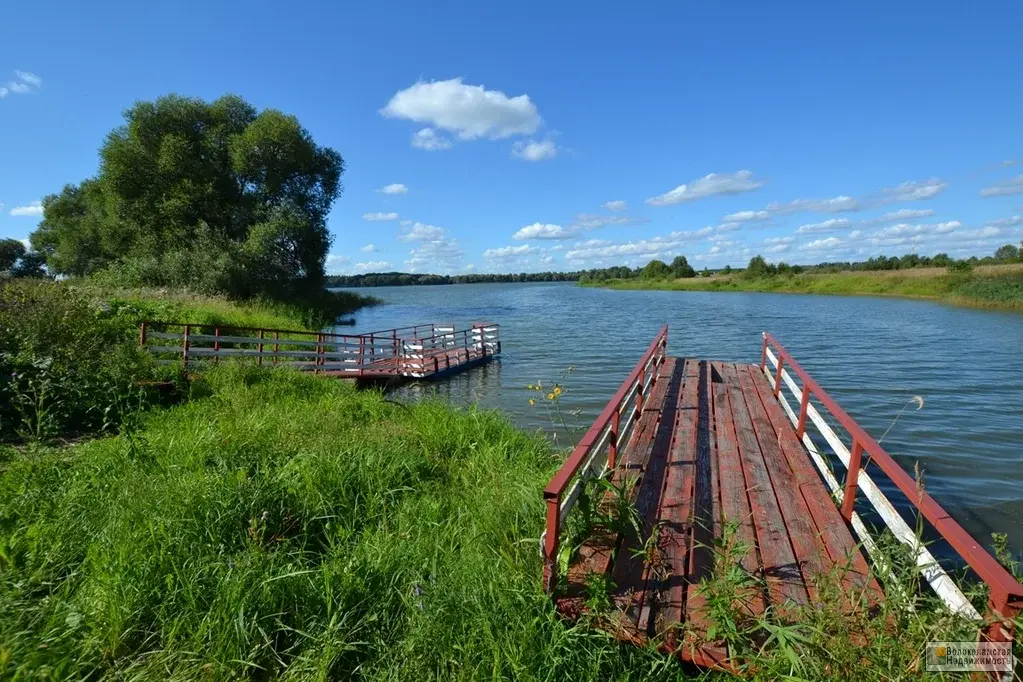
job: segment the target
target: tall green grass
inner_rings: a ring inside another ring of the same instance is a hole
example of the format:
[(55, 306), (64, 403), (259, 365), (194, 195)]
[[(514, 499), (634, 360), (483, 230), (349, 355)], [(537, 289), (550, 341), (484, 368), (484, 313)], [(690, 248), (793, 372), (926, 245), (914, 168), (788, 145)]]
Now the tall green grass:
[(545, 439), (516, 431), (498, 413), (454, 409), (432, 402), (404, 406), (336, 381), (253, 367), (225, 367), (210, 374), (189, 403), (149, 414), (139, 429), (66, 449), (9, 450), (0, 468), (0, 678), (261, 679), (462, 679), (505, 678), (546, 679), (681, 678), (685, 673), (657, 655), (612, 644), (604, 635), (560, 623), (540, 588), (538, 535), (544, 521), (540, 490), (559, 462)]

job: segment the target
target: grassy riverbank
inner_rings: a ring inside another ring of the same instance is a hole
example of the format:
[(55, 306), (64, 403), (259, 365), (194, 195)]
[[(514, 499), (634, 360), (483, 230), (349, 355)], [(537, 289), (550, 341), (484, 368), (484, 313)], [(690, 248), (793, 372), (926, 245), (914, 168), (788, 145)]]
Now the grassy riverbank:
[(819, 274), (786, 274), (755, 278), (746, 277), (741, 273), (679, 279), (634, 279), (591, 282), (583, 285), (625, 290), (734, 291), (885, 296), (925, 299), (975, 307), (1023, 311), (1023, 265), (981, 266), (971, 273), (950, 273), (940, 267), (888, 272), (846, 272)]

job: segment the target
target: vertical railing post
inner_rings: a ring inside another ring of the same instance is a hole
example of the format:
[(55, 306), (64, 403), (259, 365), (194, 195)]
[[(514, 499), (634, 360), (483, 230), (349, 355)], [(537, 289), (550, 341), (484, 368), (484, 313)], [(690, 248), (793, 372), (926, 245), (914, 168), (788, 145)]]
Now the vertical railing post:
[(215, 326), (214, 331), (214, 339), (215, 337), (214, 346), (214, 363), (217, 364), (219, 363), (220, 355), (219, 353), (220, 349), (220, 343), (219, 339), (220, 335), (220, 328)]
[(778, 363), (774, 388), (773, 390), (773, 394), (776, 399), (779, 396), (781, 385), (783, 378), (783, 369), (784, 361), (783, 357), (779, 352), (778, 357)]
[(375, 335), (371, 333), (370, 338), (370, 359), (371, 365), (375, 360)]
[(274, 345), (274, 356), (273, 361), (275, 365), (279, 363), (279, 355), (278, 357), (279, 349), (279, 331), (274, 331), (274, 338), (275, 342)]
[(190, 325), (186, 324), (184, 329), (183, 340), (183, 351), (182, 355), (183, 367), (187, 370), (188, 361), (189, 343), (190, 329)]
[(847, 521), (851, 521), (858, 481), (858, 476), (861, 466), (863, 448), (859, 441), (854, 439), (845, 482), (841, 513), (843, 517)]
[(1014, 620), (1020, 616), (1020, 605), (1009, 603), (1009, 595), (1000, 589), (996, 592), (993, 588), (989, 594), (988, 611), (985, 618), (987, 625), (980, 632), (981, 641), (1005, 643), (1013, 643), (1015, 636)]
[(797, 426), (797, 438), (801, 440), (805, 432), (805, 428), (809, 403), (810, 393), (809, 385), (804, 383), (800, 405), (800, 409)]
[(762, 351), (760, 364), (761, 370), (766, 369), (767, 359), (768, 341), (766, 331), (762, 335), (763, 340), (762, 347)]
[(641, 417), (643, 408), (644, 396), (645, 370), (643, 370), (638, 377), (638, 383), (636, 399), (636, 405), (634, 413), (634, 418), (638, 420)]
[(546, 521), (546, 535), (543, 549), (544, 555), (544, 590), (549, 594), (553, 594), (558, 578), (557, 572), (558, 564), (560, 524), (560, 496), (552, 496), (547, 498)]
[(262, 367), (263, 361), (263, 346), (264, 332), (261, 328), (258, 333), (258, 337), (260, 341), (257, 345), (258, 360), (257, 364)]
[(323, 341), (323, 333), (317, 333), (316, 358), (314, 364), (314, 373), (320, 373), (323, 362), (322, 363)]
[(620, 407), (615, 409), (612, 419), (609, 436), (608, 469), (612, 470), (616, 467), (618, 447), (618, 441), (620, 425)]
[(147, 324), (144, 320), (140, 325), (139, 340), (139, 346), (144, 347), (146, 343), (147, 337)]

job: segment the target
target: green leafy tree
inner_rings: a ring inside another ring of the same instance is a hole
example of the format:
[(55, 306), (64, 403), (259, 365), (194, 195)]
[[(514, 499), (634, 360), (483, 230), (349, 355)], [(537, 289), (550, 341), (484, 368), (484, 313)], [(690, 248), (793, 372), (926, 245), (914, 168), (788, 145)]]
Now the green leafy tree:
[(335, 150), (318, 146), (295, 118), (271, 109), (260, 112), (237, 96), (226, 96), (212, 102), (171, 95), (149, 102), (138, 102), (124, 113), (125, 124), (109, 134), (100, 150), (101, 163), (97, 176), (43, 199), (44, 219), (30, 239), (54, 273), (86, 276), (106, 269), (116, 279), (140, 284), (179, 285), (242, 296), (298, 294), (323, 287), (325, 260), (331, 241), (326, 225), (327, 214), (340, 193), (344, 162)]
[(674, 258), (670, 266), (671, 276), (678, 278), (688, 278), (695, 277), (697, 273), (693, 267), (688, 262), (685, 256), (679, 255)]
[(776, 268), (768, 263), (760, 254), (751, 259), (744, 273), (747, 278), (757, 278), (770, 277), (776, 273)]
[(44, 259), (42, 255), (33, 251), (29, 251), (21, 241), (14, 239), (0, 239), (0, 278), (17, 278), (32, 277), (37, 278), (46, 276), (46, 272), (43, 267)]
[(995, 251), (994, 256), (997, 259), (1009, 262), (1017, 260), (1020, 256), (1020, 248), (1011, 244), (1007, 244), (1000, 247)]
[(649, 262), (642, 270), (640, 276), (645, 279), (664, 279), (670, 277), (672, 272), (670, 267), (662, 261), (656, 259)]

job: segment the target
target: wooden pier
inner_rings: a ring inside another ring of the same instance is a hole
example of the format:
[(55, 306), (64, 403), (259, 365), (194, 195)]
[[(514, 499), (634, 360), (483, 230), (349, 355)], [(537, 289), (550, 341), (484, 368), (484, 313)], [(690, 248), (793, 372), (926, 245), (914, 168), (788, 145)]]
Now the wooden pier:
[(186, 369), (196, 369), (206, 363), (216, 363), (224, 359), (247, 359), (262, 365), (283, 366), (332, 377), (368, 380), (436, 380), (490, 361), (502, 352), (498, 324), (479, 323), (458, 330), (455, 325), (429, 324), (383, 330), (362, 334), (349, 334), (175, 323), (145, 322), (139, 328), (139, 345), (155, 355), (161, 364), (179, 364)]
[[(564, 616), (575, 619), (586, 612), (592, 584), (606, 587), (614, 613), (596, 620), (618, 638), (642, 645), (652, 642), (684, 659), (705, 666), (731, 667), (726, 650), (708, 634), (711, 622), (701, 581), (712, 574), (715, 541), (726, 533), (747, 548), (740, 565), (759, 585), (744, 600), (750, 615), (783, 614), (815, 600), (819, 577), (836, 576), (854, 608), (867, 608), (885, 598), (885, 564), (873, 562), (876, 535), (860, 515), (869, 509), (910, 549), (928, 583), (952, 611), (985, 623), (985, 636), (992, 641), (1011, 641), (1011, 620), (1023, 606), (1023, 587), (975, 541), (811, 378), (773, 337), (765, 332), (760, 365), (668, 357), (666, 326), (544, 491), (548, 520), (542, 540), (546, 587)], [(886, 475), (939, 535), (991, 589), (987, 613), (978, 613), (870, 477)], [(634, 518), (628, 523), (592, 522), (574, 548), (566, 534), (572, 512), (583, 498), (590, 513), (622, 508), (619, 495), (627, 495)], [(840, 484), (828, 460), (845, 465), (845, 480)], [(595, 487), (597, 477), (611, 484)], [(823, 416), (828, 413), (842, 435)]]

